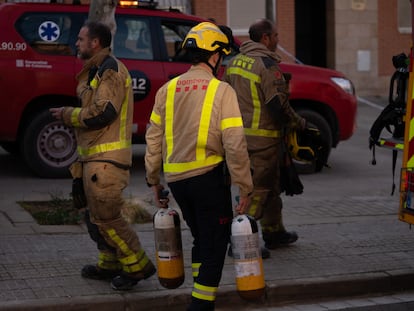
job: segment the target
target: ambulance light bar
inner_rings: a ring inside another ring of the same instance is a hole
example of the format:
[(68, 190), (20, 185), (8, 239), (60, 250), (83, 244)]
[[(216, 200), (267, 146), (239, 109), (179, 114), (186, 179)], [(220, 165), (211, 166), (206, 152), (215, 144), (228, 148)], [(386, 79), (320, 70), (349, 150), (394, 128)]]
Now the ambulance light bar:
[(158, 6), (158, 2), (154, 2), (153, 0), (146, 1), (130, 0), (120, 0), (119, 2), (119, 6), (124, 7), (138, 7), (149, 8), (153, 9), (157, 7)]

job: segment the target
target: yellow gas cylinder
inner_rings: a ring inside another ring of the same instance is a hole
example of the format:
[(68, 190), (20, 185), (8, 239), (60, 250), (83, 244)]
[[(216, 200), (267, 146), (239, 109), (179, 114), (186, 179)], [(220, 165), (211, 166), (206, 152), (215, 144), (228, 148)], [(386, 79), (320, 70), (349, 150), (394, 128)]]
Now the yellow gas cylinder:
[(241, 298), (248, 300), (259, 299), (265, 294), (265, 286), (263, 264), (261, 253), (257, 222), (251, 216), (245, 215), (238, 215), (233, 218), (231, 228), (231, 242), (236, 278), (237, 291)]
[(169, 207), (160, 209), (154, 214), (153, 221), (155, 238), (156, 258), (158, 278), (161, 285), (166, 288), (173, 289), (178, 287), (183, 284), (185, 278), (184, 269), (184, 264), (182, 246), (181, 230), (180, 225), (180, 217), (178, 213), (175, 209)]

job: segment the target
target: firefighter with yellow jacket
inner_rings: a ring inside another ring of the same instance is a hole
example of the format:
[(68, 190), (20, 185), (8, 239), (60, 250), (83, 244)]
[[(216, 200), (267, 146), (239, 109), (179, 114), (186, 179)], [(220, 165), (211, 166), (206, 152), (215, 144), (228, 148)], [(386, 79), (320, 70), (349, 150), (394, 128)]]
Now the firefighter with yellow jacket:
[(192, 28), (183, 42), (183, 49), (194, 64), (187, 72), (166, 83), (157, 93), (146, 136), (147, 146), (145, 160), (147, 182), (153, 189), (157, 203), (161, 188), (160, 173), (163, 169), (164, 176), (173, 195), (180, 208), (193, 236), (192, 265), (194, 280), (191, 303), (187, 310), (214, 310), (216, 293), (219, 285), (230, 235), (233, 215), (230, 180), (239, 187), (240, 201), (235, 210), (239, 213), (244, 213), (250, 201), (249, 195), (253, 188), (249, 161), (241, 116), (235, 91), (226, 83), (218, 80), (215, 76), (220, 66), (223, 55), (230, 52), (229, 40), (215, 24), (204, 22)]
[[(146, 255), (140, 244), (137, 234), (121, 215), (121, 210), (124, 204), (122, 192), (129, 182), (129, 171), (132, 161), (131, 134), (133, 111), (133, 96), (130, 76), (126, 67), (111, 54), (110, 47), (112, 36), (109, 28), (102, 23), (88, 22), (80, 30), (76, 44), (79, 58), (85, 60), (84, 67), (78, 75), (77, 93), (82, 107), (63, 107), (50, 109), (53, 116), (61, 120), (68, 126), (74, 127), (78, 145), (77, 149), (79, 158), (70, 168), (74, 179), (72, 195), (80, 207), (87, 206), (88, 211), (85, 218), (90, 236), (97, 244), (99, 256), (97, 265), (85, 265), (81, 272), (83, 277), (95, 279), (110, 280), (112, 288), (118, 290), (129, 290), (140, 280), (147, 278), (155, 273), (155, 267)], [(85, 198), (81, 195), (84, 189)]]
[(290, 105), (288, 99), (289, 94), (288, 83), (279, 66), (280, 58), (276, 53), (278, 34), (276, 25), (267, 19), (254, 22), (249, 29), (250, 40), (243, 42), (240, 48), (240, 53), (230, 60), (223, 79), (227, 82), (236, 90), (243, 119), (249, 154), (253, 170), (254, 191), (248, 213), (261, 221), (262, 234), (266, 248), (273, 249), (279, 246), (287, 245), (296, 241), (298, 237), (295, 231), (290, 232), (285, 229), (282, 218), (282, 201), (280, 197), (281, 190), (280, 183), (280, 165), (283, 145), (282, 140), (284, 127), (301, 130), (305, 128), (306, 122), (303, 118), (296, 114)]

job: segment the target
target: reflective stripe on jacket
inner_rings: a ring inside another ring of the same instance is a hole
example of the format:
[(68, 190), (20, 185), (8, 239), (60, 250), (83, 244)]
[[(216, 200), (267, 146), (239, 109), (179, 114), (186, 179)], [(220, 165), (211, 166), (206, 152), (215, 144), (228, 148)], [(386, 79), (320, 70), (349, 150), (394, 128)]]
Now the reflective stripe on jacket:
[[(63, 118), (65, 124), (74, 127), (78, 145), (77, 150), (81, 161), (106, 160), (124, 165), (130, 166), (132, 161), (131, 141), (132, 133), (133, 103), (132, 82), (127, 68), (119, 61), (110, 54), (110, 50), (106, 48), (90, 59), (86, 61), (82, 70), (77, 76), (78, 82), (77, 93), (81, 103), (81, 108), (65, 107)], [(94, 127), (90, 127), (89, 120), (93, 120)], [(108, 111), (110, 112), (107, 118)]]
[[(270, 51), (262, 44), (250, 40), (243, 43), (240, 49), (241, 53), (231, 59), (226, 70), (223, 80), (230, 83), (237, 91), (240, 108), (243, 118), (246, 135), (267, 138), (277, 138), (281, 137), (281, 130), (286, 126), (297, 128), (301, 128), (304, 121), (299, 115), (297, 115), (290, 105), (288, 99), (289, 94), (288, 85), (278, 64), (280, 60), (276, 53)], [(267, 105), (274, 105), (273, 109), (278, 109), (277, 119), (271, 114)], [(276, 98), (280, 102), (279, 106), (274, 104)]]
[(157, 185), (160, 181), (160, 172), (163, 167), (166, 181), (171, 182), (188, 178), (206, 173), (225, 160), (229, 169), (233, 183), (238, 184), (242, 195), (250, 192), (252, 188), (250, 172), (250, 163), (247, 152), (242, 120), (235, 92), (228, 84), (218, 80), (206, 69), (199, 66), (193, 66), (188, 72), (168, 82), (158, 90), (146, 135), (147, 148), (145, 158), (145, 163), (148, 183)]
[[(167, 155), (163, 167), (165, 173), (180, 173), (200, 168), (208, 167), (222, 162), (224, 159), (222, 155), (214, 154), (207, 156), (206, 153), (206, 148), (214, 99), (219, 83), (218, 79), (212, 79), (208, 84), (203, 104), (202, 114), (199, 123), (196, 145), (195, 158), (193, 161), (179, 162), (171, 162), (171, 158), (174, 146), (173, 120), (174, 118), (174, 99), (178, 78), (174, 78), (168, 86), (166, 105), (165, 127), (166, 145)], [(235, 125), (242, 126), (241, 118), (239, 118), (240, 123)]]

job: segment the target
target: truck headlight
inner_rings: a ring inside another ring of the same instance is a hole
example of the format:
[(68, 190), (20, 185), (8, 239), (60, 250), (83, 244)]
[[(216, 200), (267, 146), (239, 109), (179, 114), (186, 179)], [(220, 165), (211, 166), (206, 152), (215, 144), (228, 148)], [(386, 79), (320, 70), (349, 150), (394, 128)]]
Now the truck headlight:
[(331, 77), (331, 80), (347, 93), (354, 95), (355, 95), (355, 90), (353, 85), (351, 81), (345, 78), (339, 77)]

